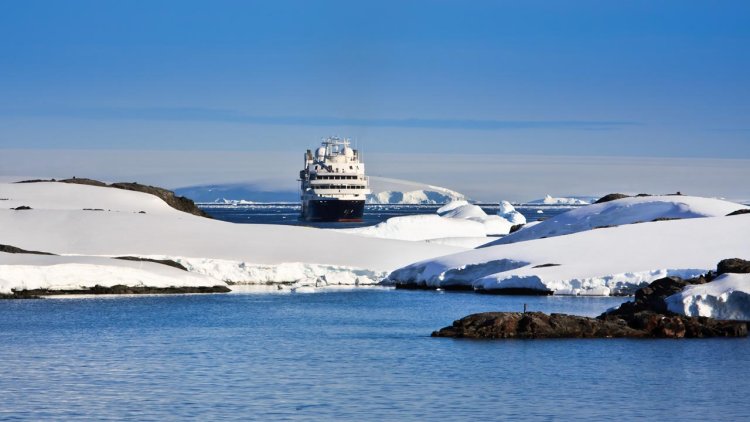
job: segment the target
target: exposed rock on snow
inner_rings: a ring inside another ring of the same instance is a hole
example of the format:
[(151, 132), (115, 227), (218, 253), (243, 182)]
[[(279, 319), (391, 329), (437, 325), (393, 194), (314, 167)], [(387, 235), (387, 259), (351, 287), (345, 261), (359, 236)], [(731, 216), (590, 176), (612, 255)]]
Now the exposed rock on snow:
[(609, 227), (640, 222), (670, 219), (725, 216), (729, 212), (739, 208), (744, 209), (749, 207), (731, 202), (709, 198), (685, 196), (651, 196), (649, 197), (632, 197), (614, 200), (578, 208), (563, 213), (520, 231), (509, 235), (485, 246), (511, 243), (547, 237), (559, 236), (598, 228)]
[[(139, 184), (134, 182), (128, 183), (123, 182), (108, 184), (93, 179), (72, 177), (74, 178), (59, 180), (57, 182), (62, 183), (79, 184), (100, 187), (106, 187), (141, 192), (156, 196), (162, 200), (171, 207), (177, 210), (204, 217), (209, 217), (206, 213), (197, 207), (193, 201), (183, 196), (178, 196), (172, 191), (157, 187)], [(19, 182), (20, 183), (56, 182), (53, 180), (47, 181), (45, 180), (30, 180)]]
[(30, 251), (19, 248), (9, 245), (4, 245), (0, 244), (0, 252), (8, 253), (21, 254), (26, 254), (49, 255), (55, 255), (47, 252), (34, 251)]
[(631, 196), (629, 195), (618, 193), (612, 193), (604, 196), (595, 201), (594, 204), (604, 203), (607, 202), (619, 199), (627, 198)]
[[(482, 248), (418, 262), (392, 272), (387, 279), (393, 284), (422, 286), (435, 288), (452, 285), (462, 285), (477, 290), (517, 289), (522, 288), (552, 290), (554, 294), (595, 295), (629, 294), (655, 280), (670, 276), (692, 278), (708, 272), (720, 260), (727, 256), (750, 256), (750, 215), (728, 217), (700, 218), (620, 226), (602, 230), (593, 230), (561, 236)], [(553, 267), (533, 267), (547, 263), (561, 264)], [(534, 227), (516, 232), (522, 233)]]

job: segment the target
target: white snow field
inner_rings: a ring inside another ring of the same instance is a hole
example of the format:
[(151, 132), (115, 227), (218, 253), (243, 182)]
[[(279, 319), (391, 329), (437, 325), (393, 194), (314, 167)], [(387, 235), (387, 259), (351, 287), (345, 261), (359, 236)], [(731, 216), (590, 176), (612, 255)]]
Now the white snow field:
[[(312, 228), (275, 225), (242, 225), (213, 220), (177, 211), (153, 195), (116, 189), (63, 183), (32, 183), (28, 184), (0, 184), (0, 243), (27, 249), (71, 256), (136, 256), (161, 259), (166, 258), (180, 262), (192, 272), (210, 277), (205, 284), (214, 286), (218, 280), (234, 283), (280, 283), (301, 285), (378, 284), (391, 270), (415, 261), (456, 252), (463, 249), (444, 245), (371, 238)], [(20, 278), (6, 280), (6, 285), (23, 285)], [(10, 210), (21, 205), (31, 206), (31, 210)], [(134, 283), (142, 283), (134, 278)]]
[[(479, 289), (521, 288), (552, 291), (556, 294), (575, 295), (596, 295), (631, 294), (638, 288), (656, 279), (667, 276), (694, 277), (714, 268), (721, 259), (736, 257), (750, 259), (750, 213), (727, 217), (699, 218), (626, 225), (566, 235), (486, 247), (418, 262), (392, 272), (388, 280), (393, 283), (415, 284), (433, 287), (468, 286)], [(718, 214), (735, 207), (716, 201), (712, 213)], [(546, 264), (557, 265), (537, 267)]]
[(718, 199), (688, 196), (664, 196), (632, 197), (576, 208), (504, 237), (487, 245), (507, 244), (534, 239), (564, 235), (593, 229), (598, 227), (628, 224), (639, 222), (649, 222), (658, 218), (691, 218), (724, 216), (736, 210), (750, 208), (744, 205)]
[[(499, 215), (487, 215), (479, 206), (471, 204), (464, 200), (455, 200), (438, 209), (436, 214), (424, 214), (394, 217), (373, 226), (358, 228), (336, 230), (340, 232), (370, 237), (416, 241), (425, 241), (434, 240), (438, 243), (460, 245), (471, 248), (493, 241), (486, 236), (507, 235), (514, 223)], [(514, 220), (519, 221), (518, 213), (508, 202), (501, 210)], [(463, 240), (449, 241), (454, 238), (459, 238)]]
[(670, 311), (690, 316), (702, 316), (725, 320), (741, 320), (750, 321), (750, 274), (732, 274), (728, 273), (721, 275), (707, 284), (687, 286), (682, 292), (670, 296), (665, 300)]

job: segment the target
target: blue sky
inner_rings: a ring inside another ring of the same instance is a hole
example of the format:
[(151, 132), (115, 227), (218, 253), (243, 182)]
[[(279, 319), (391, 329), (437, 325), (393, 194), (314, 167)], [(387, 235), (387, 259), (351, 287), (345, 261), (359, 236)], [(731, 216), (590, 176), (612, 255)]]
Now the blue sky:
[(26, 1), (0, 3), (0, 149), (76, 149), (288, 151), (297, 154), (330, 133), (354, 137), (366, 151), (377, 153), (500, 154), (750, 158), (750, 1), (610, 1), (511, 2), (459, 1), (297, 2), (275, 1)]

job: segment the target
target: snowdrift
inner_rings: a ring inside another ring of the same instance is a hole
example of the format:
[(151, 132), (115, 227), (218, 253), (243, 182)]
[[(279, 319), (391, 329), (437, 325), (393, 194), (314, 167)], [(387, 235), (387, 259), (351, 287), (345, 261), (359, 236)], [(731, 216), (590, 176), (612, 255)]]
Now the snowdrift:
[(396, 284), (431, 287), (467, 287), (479, 290), (520, 289), (571, 295), (597, 295), (632, 294), (636, 289), (665, 276), (693, 277), (704, 273), (713, 268), (716, 262), (728, 257), (750, 257), (750, 214), (728, 217), (700, 218), (627, 225), (581, 232), (568, 235), (486, 247), (418, 262), (392, 272), (389, 276), (389, 282)]
[(649, 197), (632, 197), (576, 208), (509, 235), (485, 246), (512, 243), (535, 239), (565, 235), (598, 228), (643, 222), (650, 222), (656, 219), (678, 219), (725, 216), (731, 212), (749, 208), (744, 205), (717, 199), (687, 196), (653, 196)]
[[(125, 255), (176, 260), (196, 273), (208, 276), (213, 284), (218, 280), (234, 283), (290, 283), (316, 285), (339, 284), (377, 284), (389, 271), (414, 261), (456, 252), (462, 249), (445, 245), (362, 237), (313, 228), (273, 225), (242, 225), (207, 219), (174, 210), (154, 196), (142, 193), (90, 186), (55, 183), (35, 183), (31, 184), (0, 184), (0, 228), (2, 243), (30, 250), (36, 250), (71, 256), (121, 256)], [(24, 211), (10, 209), (23, 205), (32, 208)], [(20, 278), (6, 279), (7, 283), (21, 283)]]

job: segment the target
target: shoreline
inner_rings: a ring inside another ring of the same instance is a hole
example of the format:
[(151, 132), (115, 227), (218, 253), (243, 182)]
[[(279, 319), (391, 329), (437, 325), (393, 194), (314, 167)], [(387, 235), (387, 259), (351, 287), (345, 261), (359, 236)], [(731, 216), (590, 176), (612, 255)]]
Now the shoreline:
[(232, 290), (226, 286), (216, 285), (218, 286), (178, 287), (150, 287), (146, 286), (138, 287), (133, 287), (122, 285), (118, 285), (107, 287), (97, 285), (88, 289), (63, 289), (59, 290), (43, 289), (37, 289), (13, 291), (13, 294), (0, 294), (0, 300), (14, 300), (37, 299), (43, 299), (50, 296), (87, 295), (148, 295), (155, 294), (159, 295), (176, 294), (199, 294), (228, 293)]

